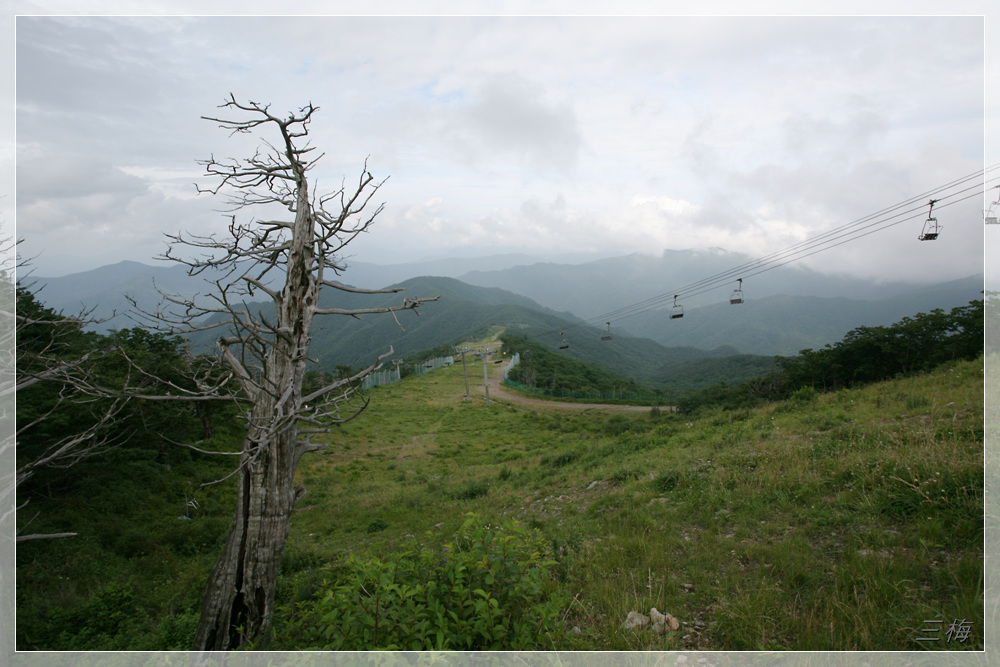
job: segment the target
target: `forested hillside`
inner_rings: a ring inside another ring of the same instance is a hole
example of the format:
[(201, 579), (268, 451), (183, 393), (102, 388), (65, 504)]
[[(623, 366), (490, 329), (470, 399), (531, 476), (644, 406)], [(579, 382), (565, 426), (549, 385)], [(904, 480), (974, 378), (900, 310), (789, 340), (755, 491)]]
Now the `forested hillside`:
[(518, 354), (520, 361), (509, 373), (508, 379), (528, 387), (559, 392), (597, 393), (606, 394), (629, 392), (637, 393), (645, 389), (632, 380), (627, 380), (597, 366), (583, 362), (570, 357), (559, 355), (526, 338), (513, 335), (504, 335), (503, 344), (503, 351), (509, 355)]
[[(890, 326), (859, 327), (851, 331), (840, 341), (817, 350), (805, 349), (797, 356), (776, 359), (776, 369), (766, 375), (734, 386), (719, 385), (699, 392), (691, 392), (680, 401), (681, 408), (689, 411), (704, 405), (735, 407), (744, 407), (796, 395), (807, 397), (814, 395), (816, 391), (831, 391), (927, 371), (948, 361), (976, 359), (983, 354), (985, 327), (984, 300), (975, 300), (965, 306), (954, 308), (947, 313), (939, 309), (905, 318)], [(996, 298), (990, 297), (990, 309), (996, 309)]]

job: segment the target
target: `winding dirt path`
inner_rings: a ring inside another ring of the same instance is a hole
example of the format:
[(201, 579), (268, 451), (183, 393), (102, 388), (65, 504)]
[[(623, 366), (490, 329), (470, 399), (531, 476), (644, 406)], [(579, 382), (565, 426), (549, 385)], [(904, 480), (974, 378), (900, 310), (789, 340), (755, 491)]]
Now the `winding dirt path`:
[[(491, 364), (490, 369), (489, 392), (491, 401), (496, 399), (540, 410), (600, 411), (605, 412), (647, 412), (651, 411), (651, 406), (643, 406), (608, 404), (597, 404), (554, 401), (530, 397), (506, 390), (500, 382), (503, 376), (503, 366)], [(485, 395), (481, 385), (478, 389), (479, 395)], [(670, 410), (664, 406), (660, 409)]]

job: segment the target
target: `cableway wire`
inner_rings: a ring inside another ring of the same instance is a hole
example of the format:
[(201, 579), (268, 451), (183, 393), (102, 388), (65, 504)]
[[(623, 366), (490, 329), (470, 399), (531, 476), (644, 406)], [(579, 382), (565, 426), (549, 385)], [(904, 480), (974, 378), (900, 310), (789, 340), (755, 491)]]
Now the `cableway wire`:
[[(985, 193), (987, 184), (1000, 179), (996, 177), (986, 179), (988, 174), (1000, 168), (999, 163), (928, 191), (839, 227), (734, 268), (645, 300), (563, 327), (560, 331), (592, 325), (607, 321), (619, 321), (667, 305), (676, 296), (686, 298), (714, 290), (731, 283), (738, 277), (746, 278), (754, 276), (911, 220), (922, 217), (928, 205), (926, 198), (940, 195), (934, 204), (939, 210)], [(978, 179), (979, 182), (950, 193), (954, 188)], [(554, 329), (543, 334), (558, 333)]]
[[(804, 245), (793, 253), (785, 254), (780, 262), (774, 261), (769, 263), (753, 262), (710, 278), (683, 287), (683, 296), (688, 297), (694, 296), (719, 288), (720, 282), (731, 283), (734, 276), (751, 277), (772, 269), (780, 267), (818, 253), (864, 237), (879, 231), (922, 217), (925, 213), (926, 203), (918, 207), (894, 215), (889, 218), (882, 219), (849, 232), (851, 236), (834, 241), (832, 240), (824, 241), (819, 248), (814, 249), (817, 244)], [(946, 201), (946, 196), (934, 202), (940, 210), (983, 193), (982, 189), (952, 201)], [(947, 195), (948, 200), (976, 188), (967, 188), (965, 190)], [(895, 218), (904, 217), (894, 222), (889, 222)], [(919, 213), (916, 215), (908, 215), (915, 211)]]

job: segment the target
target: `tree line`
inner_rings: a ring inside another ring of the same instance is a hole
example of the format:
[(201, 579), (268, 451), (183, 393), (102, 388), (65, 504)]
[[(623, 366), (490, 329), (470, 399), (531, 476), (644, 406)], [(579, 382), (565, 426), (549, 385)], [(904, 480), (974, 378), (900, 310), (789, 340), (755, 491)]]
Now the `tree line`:
[[(680, 398), (678, 406), (681, 411), (690, 412), (706, 406), (719, 406), (731, 408), (749, 407), (769, 401), (785, 399), (800, 391), (831, 391), (928, 371), (944, 363), (961, 359), (975, 359), (984, 353), (984, 300), (973, 300), (968, 305), (954, 308), (949, 312), (938, 309), (908, 317), (888, 326), (862, 326), (849, 331), (842, 340), (819, 349), (803, 349), (796, 357), (776, 357), (774, 371), (731, 387), (723, 383), (698, 391), (687, 392)], [(997, 299), (991, 295), (987, 301), (991, 310), (997, 310)]]
[(531, 387), (555, 391), (590, 393), (629, 392), (636, 393), (650, 391), (630, 379), (624, 379), (605, 369), (568, 357), (556, 354), (541, 345), (521, 336), (504, 334), (502, 351), (509, 354), (520, 353), (520, 362), (511, 371), (508, 377), (512, 381)]
[[(194, 391), (197, 368), (208, 361), (188, 354), (184, 338), (133, 328), (102, 335), (85, 329), (85, 319), (63, 315), (45, 306), (26, 286), (16, 286), (17, 343), (17, 398), (16, 465), (18, 505), (26, 508), (36, 494), (70, 493), (75, 485), (73, 465), (117, 447), (151, 450), (162, 463), (169, 464), (177, 444), (190, 445), (212, 439), (216, 424), (237, 418), (232, 406), (207, 402), (139, 401), (128, 396), (125, 388), (142, 388), (165, 395), (172, 391)], [(40, 539), (47, 536), (21, 532), (18, 539)], [(20, 514), (30, 519), (30, 511)], [(139, 378), (136, 368), (144, 370)]]

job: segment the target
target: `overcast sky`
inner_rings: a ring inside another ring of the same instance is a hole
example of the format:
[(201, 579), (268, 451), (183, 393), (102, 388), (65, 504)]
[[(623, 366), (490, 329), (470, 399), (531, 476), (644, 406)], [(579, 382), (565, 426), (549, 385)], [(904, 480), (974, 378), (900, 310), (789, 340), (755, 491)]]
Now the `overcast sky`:
[[(194, 182), (205, 184), (199, 158), (250, 155), (255, 145), (200, 118), (212, 114), (229, 93), (285, 113), (310, 102), (320, 108), (311, 127), (312, 143), (326, 155), (313, 174), (321, 191), (357, 178), (365, 159), (374, 175), (389, 178), (379, 198), (387, 203), (373, 230), (350, 248), (355, 261), (389, 263), (443, 256), (473, 257), (503, 252), (620, 254), (713, 246), (762, 256), (906, 200), (999, 161), (984, 150), (996, 133), (997, 108), (984, 83), (998, 70), (985, 64), (983, 16), (719, 16), (310, 16), (19, 16), (16, 20), (16, 231), (39, 276), (58, 276), (128, 259), (149, 263), (164, 250), (163, 233), (223, 231), (222, 201), (195, 192)], [(806, 259), (815, 268), (883, 279), (939, 280), (965, 276), (982, 270), (984, 235), (981, 196), (937, 213), (944, 230), (936, 243), (919, 243), (920, 221), (903, 224)], [(136, 3), (15, 3), (18, 14), (131, 13)], [(227, 14), (234, 3), (141, 3), (142, 12), (165, 6), (175, 11)], [(624, 3), (572, 4), (591, 14), (683, 6)], [(985, 3), (930, 3), (981, 15)], [(492, 3), (513, 13), (557, 5)], [(766, 14), (784, 5), (757, 2), (738, 6)], [(331, 4), (296, 3), (296, 9), (327, 11)], [(3, 201), (5, 221), (15, 217), (9, 197)], [(4, 142), (4, 169), (9, 172), (11, 143)], [(885, 12), (879, 2), (867, 2), (865, 13)], [(819, 10), (853, 5), (810, 4)], [(917, 12), (929, 3), (903, 4)]]

